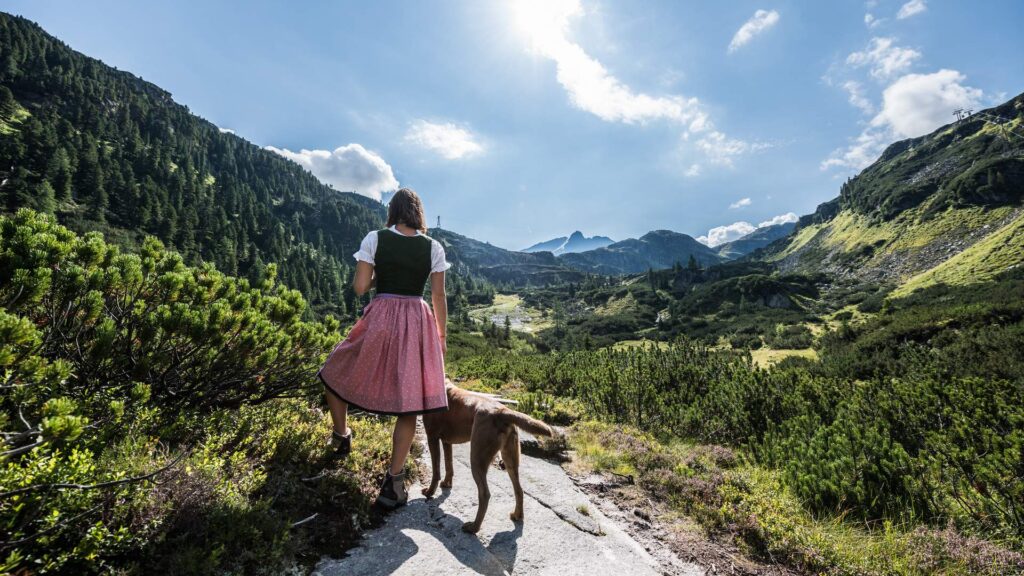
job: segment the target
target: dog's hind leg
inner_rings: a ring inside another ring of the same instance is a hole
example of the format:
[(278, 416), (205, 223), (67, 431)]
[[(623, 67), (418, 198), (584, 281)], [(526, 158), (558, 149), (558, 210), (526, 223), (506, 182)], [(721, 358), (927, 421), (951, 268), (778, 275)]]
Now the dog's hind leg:
[(462, 527), (463, 532), (475, 533), (479, 530), (488, 507), (490, 495), (487, 479), (487, 475), (489, 468), (500, 448), (504, 439), (502, 435), (496, 435), (492, 432), (479, 434), (481, 426), (494, 426), (490, 421), (482, 425), (478, 416), (474, 426), (474, 431), (470, 449), (470, 463), (473, 477), (478, 489), (478, 509), (474, 521), (464, 523)]
[(512, 427), (511, 433), (507, 435), (501, 449), (501, 456), (504, 462), (506, 470), (510, 478), (514, 492), (515, 500), (515, 508), (509, 517), (514, 521), (521, 521), (523, 518), (523, 491), (521, 487), (519, 476), (520, 451), (519, 436), (516, 427)]
[(452, 484), (454, 470), (453, 461), (453, 451), (452, 444), (447, 442), (442, 442), (444, 453), (445, 475), (443, 480), (440, 485), (443, 488), (451, 488)]
[(440, 468), (440, 459), (441, 443), (439, 438), (435, 437), (433, 438), (428, 438), (428, 446), (431, 458), (432, 472), (431, 482), (429, 487), (423, 489), (422, 494), (428, 498), (432, 497), (436, 490), (441, 477)]

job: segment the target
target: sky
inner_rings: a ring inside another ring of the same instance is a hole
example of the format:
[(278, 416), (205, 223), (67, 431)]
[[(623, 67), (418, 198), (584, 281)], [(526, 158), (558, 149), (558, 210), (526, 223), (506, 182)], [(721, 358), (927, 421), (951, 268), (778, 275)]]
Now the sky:
[(621, 240), (659, 229), (676, 230), (715, 246), (770, 223), (790, 221), (838, 195), (840, 183), (872, 162), (890, 142), (927, 133), (952, 120), (954, 108), (985, 108), (1024, 92), (1024, 1), (994, 0), (978, 3), (931, 0), (816, 1), (770, 0), (721, 2), (657, 0), (643, 2), (599, 0), (304, 2), (200, 0), (137, 2), (125, 0), (3, 0), (0, 9), (29, 18), (77, 50), (163, 87), (196, 115), (297, 162), (334, 187), (381, 199), (401, 185), (415, 189), (423, 198), (430, 223), (506, 248), (517, 249), (577, 230)]

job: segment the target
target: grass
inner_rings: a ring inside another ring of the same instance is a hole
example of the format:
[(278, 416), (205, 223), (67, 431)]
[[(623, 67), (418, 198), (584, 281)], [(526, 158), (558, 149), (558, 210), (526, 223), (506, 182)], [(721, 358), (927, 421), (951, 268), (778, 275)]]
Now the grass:
[(21, 130), (16, 126), (32, 115), (28, 110), (17, 103), (14, 103), (14, 109), (12, 113), (9, 117), (0, 117), (0, 135), (11, 135)]
[(809, 243), (820, 232), (826, 227), (821, 224), (815, 224), (801, 228), (798, 230), (789, 243), (786, 249), (773, 256), (771, 260), (779, 260), (798, 251)]
[(824, 316), (824, 323), (820, 324), (806, 324), (815, 338), (822, 336), (826, 330), (835, 330), (841, 327), (844, 322), (850, 325), (859, 325), (864, 323), (872, 318), (874, 314), (864, 312), (859, 309), (859, 304), (850, 304), (836, 310), (830, 314)]
[(597, 307), (593, 313), (603, 316), (609, 316), (634, 313), (638, 306), (637, 300), (630, 291), (627, 291), (624, 296), (620, 297), (611, 296), (606, 303)]
[(891, 250), (920, 248), (941, 237), (962, 230), (977, 229), (1006, 217), (1014, 209), (1010, 207), (1002, 207), (991, 209), (976, 207), (969, 208), (948, 209), (936, 217), (924, 220), (913, 219), (905, 229), (901, 229), (899, 234), (890, 246)]
[(819, 518), (809, 514), (784, 482), (781, 473), (754, 464), (743, 452), (719, 446), (699, 445), (675, 439), (663, 443), (633, 428), (594, 422), (581, 422), (571, 428), (569, 443), (575, 455), (572, 465), (582, 472), (612, 472), (635, 477), (637, 485), (652, 498), (668, 503), (674, 511), (696, 522), (709, 536), (734, 542), (746, 555), (774, 563), (780, 563), (802, 572), (840, 576), (888, 575), (913, 576), (936, 574), (955, 576), (972, 574), (999, 575), (1017, 573), (1024, 565), (1024, 557), (984, 541), (963, 536), (950, 529), (940, 530), (906, 527), (887, 522), (873, 527), (846, 521), (841, 514)]
[[(380, 522), (381, 516), (370, 505), (390, 457), (391, 439), (390, 420), (355, 416), (348, 421), (355, 434), (353, 452), (344, 461), (331, 461), (326, 440), (331, 426), (329, 416), (319, 407), (300, 400), (275, 400), (260, 406), (242, 408), (204, 423), (211, 431), (176, 470), (161, 481), (139, 506), (140, 523), (158, 528), (139, 555), (139, 573), (238, 574), (282, 573), (295, 566), (311, 567), (323, 556), (339, 556), (358, 542), (363, 530)], [(295, 528), (291, 524), (314, 515), (314, 519)], [(416, 458), (410, 457), (410, 470), (414, 472)]]
[[(828, 223), (811, 225), (798, 231), (785, 250), (774, 256), (776, 260), (798, 253), (816, 236), (824, 253), (835, 252), (860, 258), (858, 266), (882, 265), (882, 259), (895, 253), (913, 253), (942, 241), (943, 238), (955, 238), (961, 236), (963, 231), (980, 229), (1005, 219), (1015, 209), (1011, 207), (986, 208), (976, 207), (949, 209), (927, 218), (922, 216), (928, 208), (923, 205), (903, 212), (890, 221), (880, 221), (849, 210), (843, 210)], [(1004, 227), (935, 269), (935, 273), (927, 271), (912, 278), (904, 278), (910, 287), (900, 290), (899, 294), (940, 281), (967, 284), (975, 274), (983, 281), (1021, 260), (1013, 256), (1024, 245), (1018, 232), (1009, 233)], [(825, 256), (816, 249), (804, 255), (806, 259)], [(1019, 219), (1011, 225), (1020, 226)]]
[(503, 326), (505, 316), (509, 316), (512, 323), (513, 329), (524, 333), (535, 333), (554, 326), (553, 320), (543, 317), (541, 311), (525, 306), (519, 294), (500, 294), (495, 295), (494, 302), (490, 305), (473, 309), (469, 314), (474, 320), (482, 322), (493, 322), (499, 326)]
[(898, 221), (886, 222), (874, 222), (868, 217), (845, 209), (837, 215), (830, 223), (823, 244), (827, 248), (839, 248), (848, 253), (866, 245), (871, 245), (881, 242), (887, 243), (897, 237), (899, 228)]
[(967, 140), (974, 139), (984, 135), (998, 135), (1001, 139), (1005, 133), (1011, 140), (1016, 137), (1010, 131), (1015, 131), (1019, 133), (1022, 125), (1024, 125), (1024, 119), (1017, 117), (1007, 122), (999, 124), (988, 122), (978, 131), (966, 137)]
[(892, 293), (893, 297), (906, 296), (918, 289), (941, 283), (956, 285), (966, 285), (989, 281), (996, 275), (1022, 263), (1022, 254), (1024, 254), (1024, 215), (1021, 215), (1002, 228), (994, 232), (955, 256), (934, 267), (911, 278)]
[(615, 343), (612, 347), (614, 349), (625, 349), (649, 346), (656, 346), (661, 349), (666, 349), (669, 347), (669, 343), (664, 341), (658, 341), (643, 339), (634, 339), (632, 340), (622, 340)]
[(767, 368), (787, 357), (801, 357), (813, 360), (818, 360), (818, 353), (812, 348), (789, 350), (779, 350), (767, 348), (761, 348), (750, 351), (754, 364), (761, 368)]

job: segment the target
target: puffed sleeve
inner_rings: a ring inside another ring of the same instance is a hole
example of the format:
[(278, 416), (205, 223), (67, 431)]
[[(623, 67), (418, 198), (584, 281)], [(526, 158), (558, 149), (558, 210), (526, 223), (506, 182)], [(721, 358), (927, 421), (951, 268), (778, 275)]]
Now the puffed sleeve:
[(452, 265), (446, 261), (445, 252), (443, 247), (437, 240), (432, 240), (431, 259), (431, 273), (447, 271)]
[(378, 242), (377, 235), (377, 231), (372, 231), (363, 238), (359, 250), (355, 253), (353, 255), (356, 260), (366, 262), (372, 265), (376, 262), (374, 259)]

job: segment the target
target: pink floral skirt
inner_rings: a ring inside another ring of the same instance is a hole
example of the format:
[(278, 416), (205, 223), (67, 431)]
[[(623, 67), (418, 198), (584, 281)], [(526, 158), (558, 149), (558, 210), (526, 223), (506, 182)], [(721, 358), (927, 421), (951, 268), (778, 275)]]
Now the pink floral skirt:
[(334, 348), (318, 375), (329, 391), (354, 408), (385, 415), (405, 415), (420, 414), (447, 409), (443, 356), (434, 316), (426, 302), (420, 297), (379, 293), (366, 308), (346, 339)]

